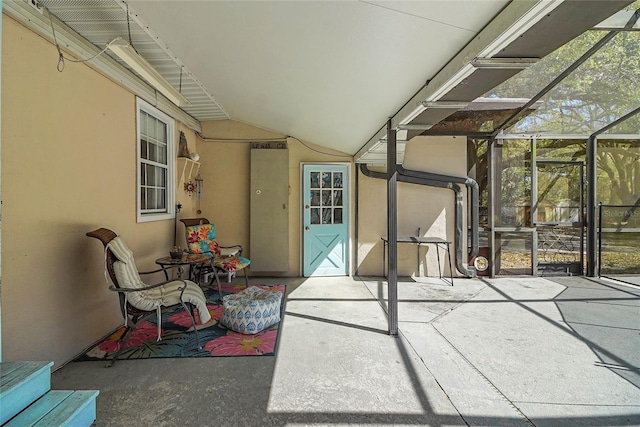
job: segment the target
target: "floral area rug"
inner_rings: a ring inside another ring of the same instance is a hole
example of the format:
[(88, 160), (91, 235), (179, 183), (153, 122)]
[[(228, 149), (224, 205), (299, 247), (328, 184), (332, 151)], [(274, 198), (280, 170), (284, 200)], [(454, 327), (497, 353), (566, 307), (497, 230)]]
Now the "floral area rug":
[[(91, 347), (85, 354), (76, 359), (76, 361), (103, 360), (112, 359), (122, 344), (123, 348), (117, 360), (130, 359), (232, 356), (247, 356), (274, 355), (279, 331), (279, 322), (256, 334), (246, 335), (228, 329), (219, 322), (223, 312), (222, 302), (217, 301), (217, 287), (203, 286), (203, 290), (207, 298), (207, 306), (212, 316), (216, 321), (214, 325), (198, 331), (202, 351), (197, 348), (195, 332), (187, 330), (193, 326), (188, 314), (180, 305), (162, 311), (162, 339), (157, 342), (157, 320), (154, 313), (140, 320), (123, 344), (120, 339), (125, 330), (124, 325), (105, 339)], [(222, 284), (222, 295), (237, 293), (245, 289), (245, 285)], [(284, 299), (285, 285), (267, 286), (257, 286), (261, 289), (280, 292)], [(282, 301), (280, 316), (281, 320), (284, 312), (284, 301)], [(195, 310), (196, 324), (199, 324), (198, 314)]]

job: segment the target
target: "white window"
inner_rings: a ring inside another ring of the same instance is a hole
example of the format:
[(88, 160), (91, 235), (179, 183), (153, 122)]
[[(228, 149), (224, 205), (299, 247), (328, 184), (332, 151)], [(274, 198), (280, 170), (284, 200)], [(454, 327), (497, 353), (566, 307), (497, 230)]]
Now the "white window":
[(137, 98), (137, 170), (137, 218), (138, 222), (172, 219), (174, 214), (175, 187), (174, 120), (143, 100)]

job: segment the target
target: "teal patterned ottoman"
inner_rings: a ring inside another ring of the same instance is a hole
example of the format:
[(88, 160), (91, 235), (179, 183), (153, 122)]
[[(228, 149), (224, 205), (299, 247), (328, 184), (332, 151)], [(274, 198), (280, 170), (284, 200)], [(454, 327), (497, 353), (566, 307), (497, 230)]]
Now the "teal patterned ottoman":
[(282, 297), (282, 293), (278, 291), (268, 291), (252, 286), (236, 294), (227, 295), (223, 297), (223, 312), (220, 323), (230, 329), (245, 334), (255, 334), (272, 325), (280, 321), (280, 312)]

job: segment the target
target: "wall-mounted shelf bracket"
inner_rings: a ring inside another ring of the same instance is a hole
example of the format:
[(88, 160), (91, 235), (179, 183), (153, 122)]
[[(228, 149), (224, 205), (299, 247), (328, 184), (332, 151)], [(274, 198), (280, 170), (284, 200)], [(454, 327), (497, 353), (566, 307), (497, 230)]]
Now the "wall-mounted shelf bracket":
[(182, 167), (179, 183), (186, 182), (190, 181), (198, 175), (200, 169), (201, 163), (194, 161), (187, 157), (178, 157), (178, 167), (180, 167), (181, 160), (183, 162)]

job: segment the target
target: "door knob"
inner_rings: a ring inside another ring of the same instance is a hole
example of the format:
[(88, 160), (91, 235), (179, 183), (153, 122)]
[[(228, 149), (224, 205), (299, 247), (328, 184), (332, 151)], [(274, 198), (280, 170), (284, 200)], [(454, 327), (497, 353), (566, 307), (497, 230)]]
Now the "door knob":
[(310, 231), (310, 227), (308, 226), (306, 226), (305, 229), (305, 231)]

